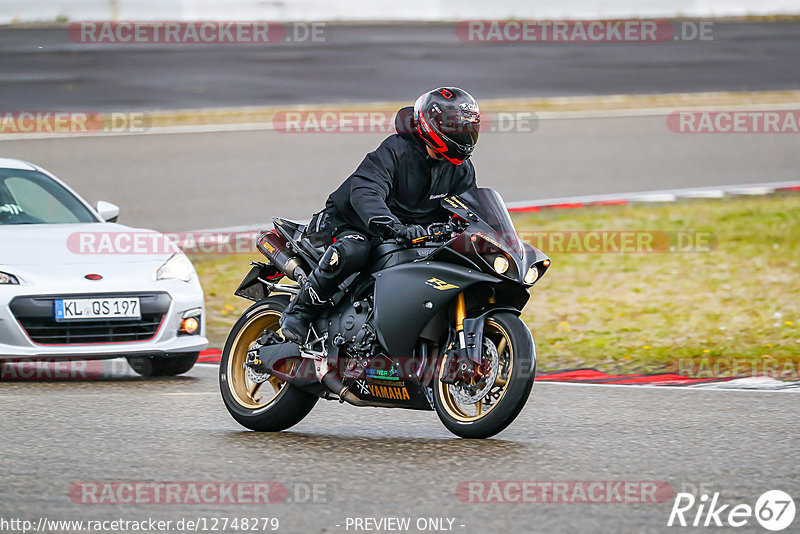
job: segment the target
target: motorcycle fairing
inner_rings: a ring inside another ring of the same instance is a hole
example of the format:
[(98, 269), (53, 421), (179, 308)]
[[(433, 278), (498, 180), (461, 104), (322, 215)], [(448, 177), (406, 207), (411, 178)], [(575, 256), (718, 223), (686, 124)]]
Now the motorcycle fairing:
[[(432, 410), (426, 391), (427, 387), (417, 379), (407, 378), (394, 381), (378, 379), (373, 376), (368, 376), (346, 381), (350, 391), (363, 400), (391, 404), (397, 407), (413, 409)], [(408, 361), (413, 361), (409, 357)]]
[(422, 330), (437, 314), (446, 309), (459, 293), (480, 282), (499, 283), (498, 279), (475, 270), (456, 265), (437, 262), (413, 262), (394, 266), (372, 274), (375, 280), (375, 323), (379, 342), (390, 356), (397, 357), (411, 355)]
[(524, 276), (533, 265), (538, 265), (538, 272), (537, 280), (543, 276), (548, 266), (541, 263), (549, 259), (546, 254), (520, 239), (502, 199), (495, 190), (484, 188), (478, 188), (464, 193), (443, 198), (441, 202), (442, 207), (470, 224), (469, 228), (447, 244), (471, 257), (486, 259), (473, 248), (476, 235), (478, 243), (482, 241), (493, 244), (498, 249), (507, 253), (513, 264), (507, 273), (498, 276), (522, 283)]

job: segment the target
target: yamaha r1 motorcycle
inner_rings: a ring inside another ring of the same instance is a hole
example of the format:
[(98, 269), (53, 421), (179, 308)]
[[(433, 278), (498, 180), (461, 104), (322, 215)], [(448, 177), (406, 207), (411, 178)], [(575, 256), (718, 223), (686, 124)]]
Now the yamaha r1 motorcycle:
[(392, 237), (391, 217), (378, 217), (370, 221), (370, 230), (386, 239), (372, 251), (367, 268), (345, 281), (316, 321), (303, 345), (285, 341), (280, 334), (279, 320), (299, 286), (278, 282), (284, 277), (302, 283), (324, 254), (307, 236), (303, 225), (279, 218), (273, 219), (275, 229), (259, 235), (256, 245), (269, 262), (255, 262), (235, 294), (255, 302), (234, 325), (225, 345), (220, 366), (220, 388), (227, 410), (242, 425), (255, 431), (280, 431), (299, 423), (321, 397), (355, 405), (435, 410), (443, 424), (456, 435), (467, 438), (485, 438), (500, 432), (516, 418), (526, 401), (533, 385), (536, 362), (534, 339), (519, 314), (530, 297), (529, 288), (543, 276), (551, 262), (545, 254), (520, 240), (500, 195), (491, 189), (479, 189), (441, 200), (451, 215), (449, 222), (430, 226), (426, 237), (404, 244)]

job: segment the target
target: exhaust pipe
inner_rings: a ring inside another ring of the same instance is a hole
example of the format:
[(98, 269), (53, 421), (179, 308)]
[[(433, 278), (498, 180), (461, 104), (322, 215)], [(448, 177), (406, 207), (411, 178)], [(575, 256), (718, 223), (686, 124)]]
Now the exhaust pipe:
[(298, 259), (287, 246), (286, 240), (274, 230), (260, 233), (256, 243), (258, 250), (266, 257), (289, 278), (294, 281), (303, 282), (307, 276), (301, 267)]

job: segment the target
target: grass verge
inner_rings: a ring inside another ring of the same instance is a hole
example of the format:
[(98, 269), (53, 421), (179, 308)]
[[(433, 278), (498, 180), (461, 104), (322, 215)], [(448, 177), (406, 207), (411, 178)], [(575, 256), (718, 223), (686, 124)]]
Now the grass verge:
[[(487, 113), (510, 112), (535, 112), (545, 115), (549, 113), (610, 113), (641, 110), (660, 110), (664, 113), (674, 110), (728, 108), (752, 106), (760, 108), (771, 107), (777, 109), (796, 108), (800, 102), (800, 90), (776, 90), (769, 91), (713, 92), (689, 93), (603, 95), (560, 97), (482, 99), (480, 103), (482, 112)], [(373, 103), (352, 103), (224, 108), (152, 111), (147, 113), (151, 127), (189, 127), (203, 125), (271, 124), (276, 114), (282, 111), (294, 111), (381, 112), (391, 115), (410, 102), (377, 102)]]
[[(523, 317), (537, 340), (540, 368), (594, 367), (611, 372), (643, 372), (674, 371), (697, 376), (757, 374), (770, 370), (773, 376), (796, 379), (800, 361), (800, 195), (790, 193), (765, 197), (740, 197), (704, 200), (685, 200), (674, 203), (592, 207), (576, 210), (549, 209), (513, 217), (521, 234), (546, 232), (550, 235), (576, 231), (700, 232), (713, 235), (714, 249), (708, 252), (584, 253), (551, 246), (552, 265), (547, 275), (536, 285)], [(222, 347), (228, 329), (249, 303), (231, 295), (256, 255), (192, 257), (206, 292), (210, 345)]]

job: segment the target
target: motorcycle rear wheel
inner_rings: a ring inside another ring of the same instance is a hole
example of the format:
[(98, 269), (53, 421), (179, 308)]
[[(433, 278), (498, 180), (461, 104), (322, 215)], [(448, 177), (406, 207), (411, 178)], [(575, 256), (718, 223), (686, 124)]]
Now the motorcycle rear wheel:
[[(257, 340), (268, 330), (279, 332), (279, 320), (288, 303), (288, 297), (272, 296), (255, 304), (246, 310), (231, 330), (222, 353), (219, 371), (220, 390), (226, 407), (233, 418), (243, 426), (254, 431), (274, 432), (287, 429), (300, 422), (312, 409), (318, 400), (317, 396), (308, 393), (272, 376), (263, 382), (254, 382), (244, 366), (248, 351), (257, 347)], [(268, 389), (263, 395), (261, 389)]]
[(488, 392), (475, 403), (464, 402), (465, 392), (470, 392), (470, 385), (459, 382), (452, 385), (439, 381), (445, 366), (445, 356), (440, 358), (434, 391), (434, 401), (436, 412), (444, 426), (453, 433), (463, 438), (488, 438), (505, 429), (518, 415), (526, 403), (534, 383), (536, 363), (535, 345), (530, 331), (520, 318), (508, 312), (499, 312), (486, 318), (483, 335), (489, 342), (484, 345), (484, 358), (499, 358), (499, 370)]

